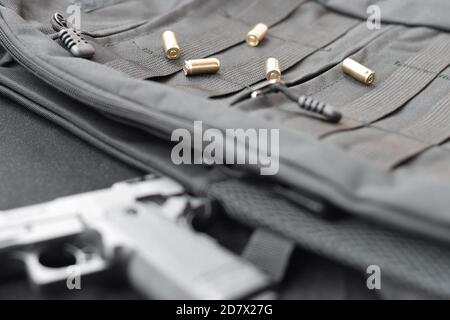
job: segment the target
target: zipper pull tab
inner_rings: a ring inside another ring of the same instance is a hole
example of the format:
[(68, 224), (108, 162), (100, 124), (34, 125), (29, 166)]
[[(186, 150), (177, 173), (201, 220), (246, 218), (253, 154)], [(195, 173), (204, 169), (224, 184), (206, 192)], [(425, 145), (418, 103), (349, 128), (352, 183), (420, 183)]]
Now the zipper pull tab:
[(73, 56), (83, 58), (91, 58), (95, 53), (95, 48), (84, 39), (81, 34), (72, 28), (66, 28), (59, 31), (58, 35), (62, 42), (64, 46)]
[(89, 43), (85, 39), (80, 32), (68, 26), (66, 19), (59, 13), (55, 13), (52, 17), (51, 22), (53, 29), (58, 32), (58, 36), (61, 41), (63, 45), (73, 56), (88, 59), (94, 56), (95, 52), (95, 48)]
[(297, 103), (299, 107), (307, 111), (321, 115), (328, 121), (334, 123), (339, 123), (342, 117), (342, 114), (336, 110), (333, 106), (322, 102), (312, 97), (303, 95), (297, 98)]
[(58, 32), (65, 28), (66, 28), (67, 30), (68, 26), (66, 19), (60, 13), (56, 13), (52, 16), (51, 20), (51, 24), (53, 29), (57, 32)]
[(232, 105), (249, 98), (255, 98), (275, 93), (282, 93), (289, 99), (297, 104), (301, 109), (320, 116), (325, 120), (329, 122), (336, 123), (340, 122), (342, 115), (337, 109), (330, 105), (308, 96), (296, 96), (283, 81), (277, 79), (273, 79), (264, 82), (254, 87), (252, 92), (247, 91), (237, 97), (231, 104)]

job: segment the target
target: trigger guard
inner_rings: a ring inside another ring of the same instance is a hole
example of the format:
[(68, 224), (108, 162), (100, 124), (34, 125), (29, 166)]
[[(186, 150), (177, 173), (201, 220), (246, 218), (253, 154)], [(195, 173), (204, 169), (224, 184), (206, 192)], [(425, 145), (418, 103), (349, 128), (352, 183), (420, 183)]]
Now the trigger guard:
[(99, 255), (95, 255), (88, 259), (86, 258), (87, 254), (80, 249), (74, 246), (68, 250), (75, 250), (71, 252), (74, 254), (77, 264), (54, 268), (43, 265), (39, 259), (40, 251), (28, 252), (24, 252), (20, 253), (20, 258), (24, 263), (29, 279), (33, 285), (44, 286), (49, 284), (67, 281), (73, 272), (74, 267), (78, 268), (77, 272), (82, 276), (98, 273), (104, 271), (110, 267), (110, 263), (106, 261)]

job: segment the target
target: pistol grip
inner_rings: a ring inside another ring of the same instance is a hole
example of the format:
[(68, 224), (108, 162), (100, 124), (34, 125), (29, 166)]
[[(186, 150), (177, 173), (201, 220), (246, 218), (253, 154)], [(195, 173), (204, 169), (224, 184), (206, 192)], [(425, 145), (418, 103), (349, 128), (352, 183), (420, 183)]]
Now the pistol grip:
[(213, 239), (171, 221), (156, 211), (146, 211), (145, 207), (136, 207), (136, 214), (125, 216), (120, 211), (110, 217), (119, 230), (130, 239), (127, 269), (128, 276), (132, 285), (139, 291), (149, 298), (165, 299), (242, 299), (267, 289), (271, 284), (270, 279), (253, 265), (223, 248)]

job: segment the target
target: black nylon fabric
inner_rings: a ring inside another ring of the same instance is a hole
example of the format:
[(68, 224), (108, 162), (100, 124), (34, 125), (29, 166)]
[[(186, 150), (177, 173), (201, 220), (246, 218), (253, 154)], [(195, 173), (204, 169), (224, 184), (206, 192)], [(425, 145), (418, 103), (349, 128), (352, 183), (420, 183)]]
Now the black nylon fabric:
[[(284, 72), (299, 64), (308, 57), (316, 53), (332, 43), (337, 41), (359, 25), (360, 21), (331, 13), (314, 3), (307, 2), (302, 5), (285, 20), (270, 29), (269, 33), (261, 44), (256, 48), (243, 45), (234, 47), (215, 55), (221, 62), (221, 70), (218, 75), (187, 78), (181, 73), (176, 74), (172, 77), (162, 80), (165, 84), (200, 95), (210, 97), (218, 97), (233, 93), (249, 87), (265, 78), (265, 69), (260, 67), (264, 65), (266, 60), (271, 57), (275, 57), (279, 60), (281, 71)], [(314, 28), (313, 23), (320, 24), (321, 28)], [(301, 33), (295, 32), (302, 29)], [(233, 30), (228, 31), (233, 34)]]
[(0, 118), (2, 140), (0, 138), (0, 175), (2, 183), (0, 185), (0, 209), (4, 210), (51, 200), (59, 197), (108, 187), (115, 182), (129, 179), (142, 175), (143, 171), (137, 170), (105, 154), (94, 147), (90, 146), (53, 123), (35, 114), (28, 111), (22, 106), (0, 95), (0, 103), (1, 107)]
[[(261, 211), (259, 205), (267, 209), (264, 210), (272, 210), (273, 215), (269, 218), (278, 219), (281, 213), (290, 213), (285, 209), (294, 210), (293, 212), (297, 212), (299, 210), (291, 206), (284, 207), (284, 206), (278, 204), (281, 200), (273, 202), (274, 199), (270, 197), (266, 198), (267, 195), (263, 193), (262, 194), (256, 193), (256, 197), (249, 184), (244, 186), (239, 184), (235, 186), (231, 183), (224, 183), (225, 185), (222, 190), (222, 183), (218, 187), (214, 186), (211, 190), (213, 196), (225, 204), (228, 210), (230, 205), (236, 213), (235, 218), (239, 215), (242, 218), (247, 216), (247, 205), (249, 210), (252, 208), (261, 214), (265, 214), (267, 211)], [(82, 177), (76, 169), (72, 171), (72, 166), (65, 161), (58, 164), (64, 168), (68, 165), (71, 170), (66, 169), (60, 173), (62, 179), (69, 181), (71, 183), (67, 186), (68, 191), (58, 186), (63, 182), (57, 180), (53, 182), (49, 180), (48, 176), (40, 177), (41, 181), (40, 184), (44, 185), (48, 183), (55, 188), (58, 192), (56, 193), (47, 187), (42, 189), (41, 192), (33, 193), (37, 198), (29, 198), (28, 196), (36, 186), (32, 184), (28, 186), (30, 189), (21, 187), (24, 193), (19, 193), (15, 192), (16, 184), (9, 186), (5, 185), (5, 191), (3, 191), (6, 197), (4, 199), (9, 199), (10, 201), (14, 201), (15, 197), (10, 197), (11, 194), (15, 194), (16, 196), (20, 197), (20, 201), (9, 203), (8, 207), (14, 207), (52, 199), (56, 197), (68, 194), (90, 190), (91, 187), (87, 187), (83, 186), (78, 189), (73, 189), (72, 184), (76, 185), (78, 181), (73, 181), (72, 176)], [(36, 141), (47, 145), (49, 140), (54, 140), (57, 147), (64, 148), (58, 151), (57, 155), (66, 157), (67, 153), (72, 161), (77, 161), (78, 157), (74, 155), (79, 153), (83, 156), (87, 152), (79, 150), (84, 148), (78, 147), (73, 152), (65, 150), (67, 149), (71, 150), (71, 144), (64, 140), (65, 134), (61, 138), (59, 135), (60, 129), (57, 127), (51, 131), (55, 130), (57, 135), (49, 138), (45, 135), (46, 131), (46, 127), (43, 125), (35, 129), (32, 127), (36, 126), (31, 121), (27, 122), (23, 121), (23, 116), (16, 116), (17, 120), (13, 122), (18, 126), (14, 128), (17, 129), (17, 127), (29, 128), (27, 129), (33, 128), (31, 135), (32, 139), (28, 142), (39, 148), (39, 143), (36, 143)], [(10, 79), (24, 84), (26, 80), (29, 86), (38, 89), (45, 85), (31, 79), (27, 80), (24, 78), (25, 73), (20, 66), (15, 65), (11, 67), (3, 69), (3, 75), (9, 75)], [(133, 136), (137, 138), (136, 142), (140, 141), (143, 134), (142, 133), (133, 135), (128, 128), (128, 135), (124, 132), (121, 133), (121, 126), (117, 123), (110, 121), (102, 124), (104, 133), (106, 128), (111, 127), (116, 133), (117, 137), (124, 137), (128, 136), (127, 140), (129, 144), (133, 144)], [(382, 253), (376, 253), (372, 261), (382, 261), (384, 259), (379, 257), (385, 255), (390, 251), (391, 246), (379, 245), (385, 241), (383, 233), (379, 234), (377, 233), (372, 236), (375, 240), (373, 246)], [(38, 160), (42, 162), (41, 166), (43, 171), (35, 174), (51, 175), (53, 177), (58, 177), (59, 175), (54, 175), (53, 162), (49, 162), (47, 159), (50, 155), (39, 153), (34, 153)], [(337, 260), (346, 262), (354, 260), (359, 262), (358, 266), (364, 268), (364, 262), (366, 258), (362, 256), (356, 256), (350, 255), (346, 252), (339, 256)], [(338, 238), (342, 230), (338, 229), (334, 231), (332, 236), (322, 237), (318, 234), (327, 245), (329, 245), (335, 242), (340, 244), (347, 245), (346, 242)], [(92, 165), (91, 169), (82, 167), (84, 174), (92, 174), (90, 173), (95, 170), (100, 162), (102, 168), (103, 165), (111, 168), (115, 172), (118, 170), (112, 165), (99, 159), (98, 161), (90, 160), (89, 164)], [(286, 223), (287, 224), (276, 230), (285, 234), (288, 223), (292, 217), (283, 218), (281, 214), (280, 220), (272, 221), (266, 225), (271, 229), (275, 225)], [(8, 116), (9, 113), (15, 113), (19, 112), (19, 114), (28, 115), (29, 113), (22, 109), (26, 106), (22, 106), (9, 102), (11, 104), (16, 108), (4, 108), (3, 116)], [(52, 101), (48, 101), (44, 104), (49, 108), (55, 110), (56, 106), (51, 105), (55, 103), (64, 103), (59, 94), (54, 93), (47, 98), (51, 97)], [(353, 251), (355, 247), (355, 244), (362, 240), (364, 241), (362, 234), (368, 230), (364, 229), (360, 233), (356, 233), (353, 240), (348, 245), (349, 251)], [(292, 225), (296, 233), (303, 234), (303, 227), (313, 232), (318, 231), (307, 224), (302, 223), (302, 229), (296, 229), (296, 224)], [(15, 164), (25, 163), (30, 166), (29, 158), (34, 160), (26, 154), (23, 156), (19, 154), (20, 160)], [(17, 183), (22, 183), (31, 177), (28, 173), (24, 175), (20, 175), (20, 180), (5, 177)], [(17, 153), (3, 152), (12, 156), (4, 160), (5, 164), (14, 163), (13, 161), (14, 157), (18, 157)], [(228, 198), (238, 194), (242, 196), (241, 200), (247, 199), (244, 206), (235, 199)], [(86, 118), (95, 119), (98, 127), (104, 121), (100, 121), (97, 115), (91, 114)], [(101, 171), (93, 177), (99, 181), (103, 181), (105, 178)], [(159, 149), (154, 140), (150, 144), (150, 140), (147, 141), (154, 152)], [(245, 223), (257, 226), (266, 223), (262, 220), (257, 220), (257, 223), (245, 221)], [(36, 94), (29, 96), (39, 102), (44, 103), (45, 99), (44, 97), (38, 98)], [(22, 130), (15, 131), (11, 128), (7, 136), (16, 136), (18, 131), (21, 135)], [(8, 150), (15, 145), (7, 140), (3, 146)], [(300, 245), (304, 245), (304, 242), (300, 242), (291, 233), (287, 233), (291, 239), (296, 240)], [(364, 247), (359, 250), (355, 250), (355, 254), (360, 254), (365, 252), (367, 248)], [(290, 289), (292, 292), (283, 294), (296, 296), (295, 289)], [(94, 189), (97, 187), (107, 187), (110, 185), (99, 184), (101, 185), (94, 185)], [(267, 207), (268, 202), (276, 204), (276, 207)], [(318, 219), (314, 220), (319, 226), (324, 223)], [(113, 177), (111, 183), (120, 180), (119, 177)], [(403, 265), (396, 262), (395, 264), (399, 269), (403, 268)], [(339, 296), (330, 296), (324, 295), (323, 298), (336, 298)], [(418, 249), (411, 254), (419, 254), (420, 249)], [(25, 147), (27, 151), (26, 145), (20, 145), (20, 150)], [(329, 257), (329, 255), (327, 251), (321, 253)], [(356, 227), (352, 225), (352, 228), (360, 229), (357, 223)], [(335, 226), (329, 225), (329, 230), (332, 230)], [(404, 281), (404, 279), (398, 279), (397, 277), (393, 276), (398, 281)], [(389, 266), (391, 265), (391, 260), (385, 263)], [(95, 132), (90, 132), (90, 135), (96, 136)], [(170, 147), (166, 145), (167, 155)], [(391, 237), (396, 238), (397, 234), (392, 234)], [(26, 94), (26, 91), (21, 91), (22, 95)], [(310, 244), (310, 239), (304, 241)], [(414, 277), (423, 276), (419, 274), (415, 276), (413, 272)], [(142, 174), (137, 170), (136, 175)], [(41, 88), (35, 92), (42, 92)], [(221, 199), (224, 195), (226, 195), (226, 199)], [(79, 113), (79, 117), (83, 115), (83, 113)], [(334, 239), (334, 233), (336, 233), (336, 239)], [(385, 248), (387, 252), (383, 252), (383, 248)], [(65, 103), (70, 103), (67, 99)], [(43, 122), (48, 125), (48, 122), (42, 121)], [(65, 128), (71, 130), (68, 126)], [(132, 161), (130, 164), (135, 165)], [(76, 120), (73, 124), (77, 124)], [(83, 125), (79, 128), (83, 129)], [(362, 269), (358, 273), (362, 273)], [(39, 119), (39, 118), (33, 116), (34, 118)], [(428, 259), (425, 256), (423, 259)], [(6, 102), (4, 106), (8, 105)], [(71, 118), (75, 119), (73, 115)], [(34, 162), (33, 166), (37, 164)], [(405, 240), (407, 244), (409, 241)], [(306, 247), (311, 250), (307, 245)], [(4, 127), (8, 127), (6, 124)], [(59, 161), (56, 158), (55, 161)], [(106, 180), (107, 183), (110, 180)], [(406, 253), (407, 255), (412, 253)], [(247, 200), (254, 199), (251, 201)], [(421, 266), (417, 267), (420, 269)], [(101, 295), (103, 297), (107, 296)], [(8, 102), (9, 100), (4, 101)], [(351, 263), (352, 266), (355, 266)]]
[[(387, 64), (396, 70), (385, 79), (380, 77), (375, 85), (369, 88), (359, 88), (367, 92), (352, 100), (348, 98), (355, 93), (350, 93), (344, 98), (347, 102), (340, 106), (340, 101), (334, 101), (334, 105), (343, 113), (344, 118), (339, 124), (323, 123), (307, 117), (287, 117), (286, 126), (297, 127), (313, 136), (322, 137), (339, 132), (360, 127), (376, 121), (391, 114), (403, 106), (410, 100), (417, 95), (437, 77), (443, 70), (447, 69), (450, 45), (449, 36), (445, 34), (436, 36), (431, 43), (427, 43), (423, 49), (409, 58), (399, 66)], [(321, 91), (326, 90), (334, 95), (339, 86), (338, 81), (343, 81), (341, 86), (348, 86), (346, 82), (350, 80), (344, 76), (338, 65), (333, 70), (339, 79), (327, 80), (327, 85), (317, 88), (317, 85), (312, 85), (315, 95), (319, 94), (324, 95)], [(371, 48), (362, 49), (363, 54)], [(380, 54), (376, 51), (368, 54)], [(348, 92), (346, 87), (341, 91)], [(377, 42), (384, 42), (380, 38)], [(384, 45), (390, 43), (385, 40)], [(372, 46), (376, 49), (376, 42)], [(383, 64), (387, 61), (379, 61)]]
[[(427, 116), (427, 107), (438, 105), (432, 119), (446, 115), (448, 88), (448, 33), (442, 33), (443, 21), (439, 18), (434, 25), (428, 14), (412, 15), (414, 26), (384, 24), (380, 30), (368, 31), (362, 13), (341, 9), (346, 5), (340, 1), (323, 1), (325, 7), (314, 1), (269, 2), (270, 7), (261, 6), (263, 2), (215, 1), (159, 2), (131, 17), (122, 17), (118, 26), (113, 22), (127, 9), (134, 11), (148, 3), (144, 1), (123, 2), (87, 11), (86, 35), (98, 50), (92, 61), (75, 59), (49, 36), (49, 10), (64, 10), (64, 4), (46, 0), (47, 6), (36, 6), (26, 1), (0, 0), (9, 10), (2, 9), (2, 29), (10, 32), (6, 36), (23, 51), (25, 58), (17, 60), (29, 70), (4, 70), (2, 77), (3, 93), (20, 104), (55, 122), (119, 159), (141, 169), (157, 165), (161, 172), (181, 179), (197, 193), (205, 191), (221, 202), (233, 218), (255, 227), (264, 226), (287, 236), (306, 248), (363, 271), (366, 264), (379, 264), (390, 279), (441, 297), (448, 297), (449, 279), (444, 272), (450, 261), (447, 256), (448, 232), (449, 149), (444, 126), (426, 128), (421, 135), (440, 136), (438, 141), (413, 139), (410, 146), (415, 152), (400, 152), (396, 145), (403, 142), (406, 128)], [(281, 199), (250, 184), (226, 182), (208, 188), (203, 177), (191, 184), (188, 180), (202, 173), (169, 163), (167, 137), (173, 128), (159, 119), (170, 119), (180, 127), (189, 127), (191, 120), (204, 120), (208, 125), (221, 128), (236, 127), (281, 128), (282, 167), (276, 181), (314, 192), (359, 217), (332, 224), (313, 218)], [(280, 95), (246, 101), (233, 108), (222, 95), (236, 92), (264, 79), (263, 62), (273, 52), (281, 57), (283, 74), (295, 94), (310, 94), (345, 110), (343, 127), (326, 124), (304, 113)], [(187, 79), (180, 73), (180, 62), (166, 61), (160, 47), (160, 32), (169, 27), (178, 28), (188, 56), (217, 54), (224, 62), (224, 69), (216, 75)], [(376, 70), (378, 78), (373, 87), (366, 87), (341, 72), (339, 62), (349, 55)], [(257, 54), (244, 45), (242, 35), (257, 19), (266, 19), (274, 26)], [(411, 232), (408, 237), (362, 220), (369, 219), (382, 224)], [(419, 232), (431, 238), (446, 239), (447, 246), (415, 237)], [(84, 92), (93, 93), (104, 101), (95, 103), (83, 96)], [(383, 136), (388, 132), (397, 138), (384, 147)], [(12, 62), (6, 54), (0, 61), (7, 66)], [(82, 94), (74, 94), (73, 88), (83, 88)], [(375, 142), (375, 147), (361, 147), (367, 143)], [(372, 153), (382, 143), (383, 151)], [(49, 152), (43, 152), (39, 157), (50, 157)], [(320, 136), (326, 143), (314, 141)], [(389, 161), (377, 161), (389, 155)], [(112, 97), (121, 99), (117, 105)], [(138, 79), (153, 78), (149, 82)], [(54, 152), (63, 153), (58, 147)]]
[[(63, 129), (41, 116), (29, 111), (23, 106), (0, 95), (1, 112), (0, 117), (1, 131), (5, 138), (0, 141), (0, 175), (3, 181), (8, 181), (0, 185), (0, 209), (4, 210), (51, 200), (58, 197), (105, 188), (116, 182), (140, 176), (146, 173), (118, 161)], [(289, 284), (284, 285), (285, 289), (281, 291), (281, 297), (287, 299), (346, 299), (375, 298), (364, 289), (362, 277), (332, 262), (316, 257), (303, 254), (300, 257), (302, 271), (299, 275), (297, 268), (289, 273)], [(83, 291), (61, 291), (44, 295), (40, 292), (31, 290), (28, 281), (21, 277), (14, 278), (0, 280), (0, 299), (137, 299), (142, 298), (125, 284), (110, 282), (95, 283), (83, 282)], [(323, 278), (323, 275), (328, 275), (329, 279)], [(298, 290), (299, 286), (303, 288), (313, 288)]]
[(392, 0), (388, 1), (382, 0), (317, 0), (321, 3), (334, 10), (341, 13), (346, 14), (364, 19), (375, 13), (372, 7), (369, 11), (369, 6), (378, 6), (382, 23), (394, 23), (412, 26), (427, 26), (446, 31), (450, 31), (450, 24), (447, 16), (450, 9), (450, 2), (443, 0), (430, 0), (426, 1), (418, 0)]
[[(105, 64), (134, 77), (146, 79), (167, 76), (182, 70), (184, 60), (204, 58), (220, 52), (243, 42), (244, 37), (249, 28), (263, 19), (267, 25), (271, 26), (283, 20), (306, 0), (287, 0), (282, 1), (264, 0), (257, 0), (240, 12), (230, 13), (221, 1), (217, 2), (204, 3), (200, 6), (201, 2), (197, 1), (186, 4), (179, 9), (185, 10), (187, 6), (191, 12), (185, 19), (172, 21), (162, 28), (158, 28), (151, 33), (138, 36), (134, 33), (121, 35), (97, 40), (109, 50), (118, 56)], [(160, 35), (167, 27), (177, 33), (177, 37), (182, 47), (182, 59), (169, 61), (165, 57), (160, 44)], [(148, 23), (140, 28), (145, 29)], [(205, 29), (209, 30), (206, 34)], [(288, 47), (285, 51), (289, 52)]]
[(11, 63), (4, 67), (0, 67), (0, 80), (5, 87), (0, 86), (0, 93), (19, 104), (22, 108), (26, 108), (55, 123), (100, 149), (120, 160), (145, 172), (150, 171), (160, 174), (163, 167), (164, 174), (175, 179), (193, 191), (204, 188), (205, 183), (208, 179), (208, 168), (203, 166), (177, 166), (171, 162), (169, 149), (171, 148), (171, 144), (160, 138), (139, 129), (133, 128), (103, 116), (99, 112), (94, 112), (84, 105), (56, 91), (35, 77), (31, 75), (21, 66), (15, 63)]
[(285, 276), (287, 267), (288, 267), (295, 244), (292, 241), (280, 236), (262, 229), (256, 229), (252, 235), (246, 246), (242, 256), (249, 261), (268, 274), (275, 283), (279, 283)]
[(357, 148), (356, 152), (362, 153), (368, 157), (370, 157), (384, 166), (391, 167), (399, 163), (403, 160), (413, 156), (434, 145), (438, 145), (450, 138), (450, 96), (447, 96), (431, 107), (429, 111), (424, 117), (401, 130), (398, 135), (391, 134), (387, 133), (382, 139), (377, 139), (365, 142), (356, 146)]
[[(226, 181), (212, 185), (209, 191), (209, 195), (220, 202), (231, 217), (245, 224), (256, 226), (261, 226), (282, 234), (296, 241), (299, 246), (315, 253), (330, 257), (351, 267), (364, 274), (368, 266), (373, 265), (379, 266), (382, 271), (383, 278), (401, 282), (411, 293), (417, 291), (422, 292), (422, 297), (428, 296), (449, 299), (450, 295), (450, 276), (448, 272), (448, 266), (450, 262), (450, 253), (447, 247), (418, 238), (393, 232), (373, 224), (364, 223), (355, 219), (347, 219), (331, 222), (315, 216), (295, 206), (279, 196), (274, 195), (270, 186), (257, 186), (253, 183), (237, 181)], [(390, 290), (385, 291), (389, 296)], [(383, 287), (379, 293), (383, 294)]]

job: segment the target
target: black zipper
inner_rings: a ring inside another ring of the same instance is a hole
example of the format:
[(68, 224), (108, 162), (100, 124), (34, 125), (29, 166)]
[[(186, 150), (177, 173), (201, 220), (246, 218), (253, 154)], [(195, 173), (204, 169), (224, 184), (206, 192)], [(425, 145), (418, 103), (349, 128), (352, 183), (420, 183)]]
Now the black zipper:
[[(5, 21), (0, 19), (0, 40), (2, 44), (15, 60), (19, 62), (26, 68), (37, 74), (48, 83), (74, 99), (82, 102), (97, 109), (120, 119), (124, 122), (146, 131), (164, 139), (174, 130), (180, 128), (186, 128), (188, 123), (182, 120), (176, 121), (171, 118), (160, 113), (156, 113), (150, 114), (135, 110), (135, 105), (130, 108), (122, 106), (125, 104), (131, 105), (129, 101), (120, 99), (112, 95), (108, 98), (66, 83), (66, 81), (55, 75), (48, 70), (25, 55), (9, 38), (5, 32)], [(310, 200), (318, 204), (321, 203), (326, 204), (326, 202), (319, 197)], [(167, 172), (167, 167), (155, 166), (155, 171)], [(303, 206), (309, 207), (312, 202), (304, 200)], [(179, 175), (174, 171), (166, 174), (175, 177)], [(316, 208), (316, 214), (319, 211), (329, 211), (327, 210), (321, 210)], [(297, 197), (297, 201), (301, 200)], [(306, 199), (311, 197), (304, 197)]]
[[(131, 105), (129, 101), (118, 98), (112, 95), (107, 97), (88, 91), (84, 89), (80, 89), (76, 86), (67, 84), (67, 81), (55, 75), (48, 70), (29, 58), (18, 49), (6, 34), (3, 25), (0, 29), (0, 40), (2, 44), (11, 56), (25, 67), (38, 75), (52, 86), (58, 89), (73, 98), (89, 105), (103, 112), (111, 114), (120, 118), (130, 120), (137, 124), (139, 128), (146, 128), (150, 125), (154, 129), (160, 132), (165, 137), (174, 130), (181, 127), (185, 127), (186, 122), (182, 121), (175, 121), (171, 118), (160, 113), (149, 113), (136, 110), (136, 105), (129, 108), (122, 107), (125, 104)], [(0, 24), (4, 23), (4, 19)]]

